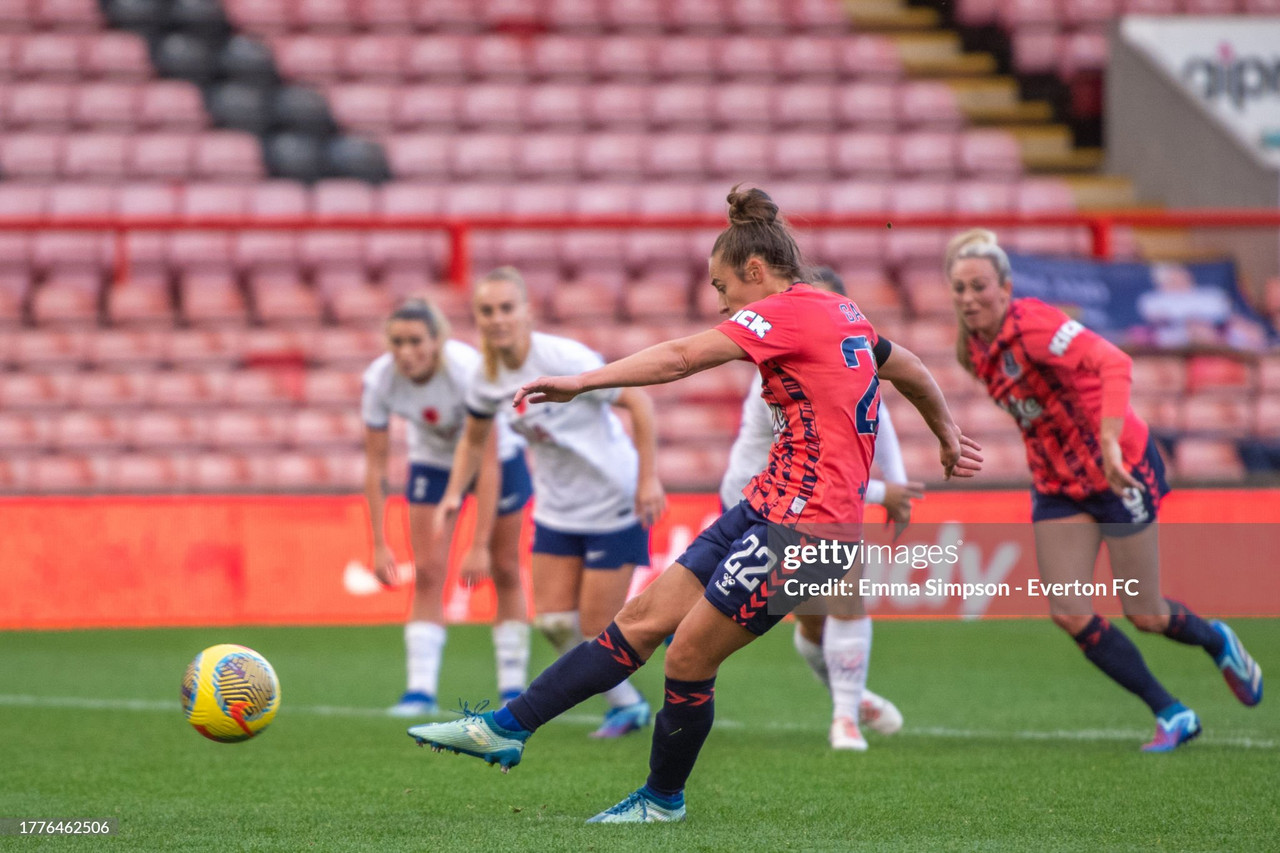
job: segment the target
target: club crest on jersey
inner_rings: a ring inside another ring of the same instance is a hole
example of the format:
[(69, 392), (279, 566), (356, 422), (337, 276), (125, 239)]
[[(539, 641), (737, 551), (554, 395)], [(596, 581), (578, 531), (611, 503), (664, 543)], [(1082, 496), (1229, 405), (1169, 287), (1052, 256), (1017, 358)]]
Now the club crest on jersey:
[(1022, 367), (1017, 361), (1012, 351), (1006, 350), (1003, 354), (1003, 370), (1006, 376), (1013, 379), (1019, 377), (1022, 371)]
[(771, 330), (772, 325), (760, 315), (753, 311), (742, 309), (733, 315), (731, 319), (751, 332), (761, 339)]

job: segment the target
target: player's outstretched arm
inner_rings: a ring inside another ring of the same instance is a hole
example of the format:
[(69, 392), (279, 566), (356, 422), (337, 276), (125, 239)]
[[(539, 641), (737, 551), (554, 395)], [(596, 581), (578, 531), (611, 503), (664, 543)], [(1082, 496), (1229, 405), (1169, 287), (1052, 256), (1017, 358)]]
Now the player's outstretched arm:
[(953, 477), (973, 477), (981, 468), (980, 444), (963, 434), (954, 421), (941, 391), (929, 371), (915, 354), (895, 343), (889, 355), (878, 369), (879, 376), (893, 383), (895, 387), (920, 413), (940, 443), (940, 459), (947, 480)]
[(712, 329), (691, 336), (655, 345), (635, 354), (575, 376), (541, 377), (521, 387), (513, 399), (515, 405), (526, 399), (531, 403), (566, 402), (583, 393), (603, 388), (630, 387), (668, 383), (727, 362), (745, 358), (747, 353), (722, 332)]

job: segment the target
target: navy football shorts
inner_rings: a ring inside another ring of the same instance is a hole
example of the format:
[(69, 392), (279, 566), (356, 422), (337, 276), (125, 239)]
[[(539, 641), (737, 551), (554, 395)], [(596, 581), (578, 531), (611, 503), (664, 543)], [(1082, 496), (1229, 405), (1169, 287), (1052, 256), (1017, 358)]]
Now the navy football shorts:
[(810, 596), (803, 591), (804, 586), (843, 577), (844, 566), (804, 564), (793, 570), (786, 567), (787, 547), (802, 545), (808, 540), (794, 529), (770, 523), (743, 500), (726, 512), (694, 540), (676, 562), (691, 571), (705, 587), (704, 597), (731, 620), (757, 635), (763, 635)]
[[(521, 511), (529, 501), (533, 493), (531, 477), (523, 453), (518, 453), (510, 459), (503, 462), (501, 468), (501, 490), (497, 512), (499, 516)], [(410, 463), (406, 487), (406, 498), (410, 504), (438, 504), (446, 489), (450, 473), (449, 469), (422, 463)]]
[(1083, 513), (1090, 515), (1103, 529), (1104, 535), (1115, 537), (1129, 536), (1140, 532), (1156, 520), (1160, 501), (1170, 490), (1165, 477), (1165, 467), (1153, 440), (1149, 439), (1143, 459), (1129, 471), (1144, 487), (1142, 491), (1132, 490), (1123, 498), (1110, 490), (1093, 493), (1078, 501), (1060, 494), (1047, 494), (1032, 490), (1033, 505), (1032, 518), (1033, 522), (1067, 517)]
[(559, 530), (535, 522), (535, 532), (532, 552), (556, 556), (581, 557), (584, 569), (618, 569), (626, 565), (645, 566), (650, 565), (649, 532), (638, 522), (622, 530), (608, 533), (578, 533)]

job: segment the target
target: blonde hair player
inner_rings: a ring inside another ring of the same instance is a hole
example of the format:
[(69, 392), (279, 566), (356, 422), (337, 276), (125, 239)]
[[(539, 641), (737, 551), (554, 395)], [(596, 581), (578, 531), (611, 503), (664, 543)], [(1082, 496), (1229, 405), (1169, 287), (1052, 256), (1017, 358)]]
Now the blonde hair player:
[(939, 458), (946, 476), (972, 476), (982, 465), (977, 445), (958, 431), (934, 380), (915, 355), (881, 338), (853, 302), (802, 282), (800, 251), (771, 198), (760, 189), (734, 190), (729, 195), (729, 225), (713, 244), (708, 269), (726, 319), (713, 329), (655, 346), (611, 364), (577, 375), (534, 378), (519, 389), (515, 404), (562, 402), (603, 389), (671, 382), (732, 360), (749, 359), (759, 366), (768, 399), (783, 424), (764, 470), (752, 480), (747, 496), (701, 533), (679, 559), (627, 605), (599, 635), (564, 654), (503, 709), (450, 723), (411, 727), (408, 734), (418, 743), (472, 755), (508, 768), (520, 762), (528, 738), (542, 724), (633, 673), (674, 630), (665, 658), (664, 706), (655, 719), (647, 783), (616, 805), (590, 818), (593, 823), (665, 822), (685, 819), (684, 788), (714, 721), (715, 678), (721, 662), (778, 623), (807, 596), (785, 580), (839, 577), (844, 567), (821, 565), (788, 572), (782, 563), (808, 532), (854, 542), (860, 537), (865, 483), (874, 447), (870, 415), (877, 403), (880, 377), (890, 380), (918, 408), (939, 440)]
[[(363, 375), (362, 413), (365, 426), (365, 493), (372, 527), (374, 573), (386, 587), (399, 584), (396, 558), (385, 538), (384, 519), (391, 415), (399, 416), (408, 424), (409, 467), (406, 491), (414, 569), (414, 589), (409, 620), (405, 628), (408, 686), (400, 701), (388, 711), (394, 716), (409, 717), (436, 713), (438, 684), (445, 639), (443, 597), (452, 529), (438, 527), (434, 510), (444, 490), (465, 417), (464, 396), (482, 358), (478, 352), (464, 343), (449, 339), (449, 325), (437, 309), (427, 300), (411, 299), (396, 309), (384, 324), (388, 351), (373, 362)], [(504, 424), (498, 431), (476, 486), (480, 514), (473, 546), (488, 554), (497, 595), (497, 617), (493, 630), (499, 694), (507, 698), (518, 694), (526, 682), (529, 649), (528, 602), (520, 579), (518, 550), (522, 511), (533, 492), (520, 441)]]
[[(514, 430), (528, 442), (534, 468), (535, 499), (532, 568), (535, 625), (561, 654), (602, 630), (624, 604), (636, 566), (650, 563), (648, 529), (665, 509), (665, 494), (655, 472), (655, 438), (653, 405), (642, 389), (602, 389), (556, 405), (511, 407), (510, 401), (521, 386), (539, 375), (587, 371), (604, 364), (600, 356), (576, 341), (533, 331), (532, 313), (523, 279), (515, 268), (505, 267), (490, 272), (474, 285), (473, 306), (485, 362), (472, 381), (467, 400), (468, 417), (451, 476), (438, 510), (445, 525), (458, 506), (462, 489), (479, 462), (495, 416), (508, 417)], [(648, 725), (651, 708), (629, 681), (622, 681), (604, 694), (609, 708), (595, 738), (619, 737)], [(613, 408), (629, 412), (636, 441), (630, 440)], [(481, 551), (470, 559), (484, 559)]]
[[(904, 721), (896, 704), (866, 688), (872, 642), (872, 623), (859, 596), (837, 596), (825, 600), (822, 614), (797, 614), (793, 642), (798, 653), (832, 695), (832, 719), (828, 742), (837, 750), (865, 751), (868, 746), (861, 727), (889, 736), (901, 730)], [(741, 501), (749, 481), (765, 467), (774, 438), (774, 419), (756, 380), (744, 398), (739, 431), (730, 451), (729, 462), (720, 487), (722, 510)], [(874, 461), (886, 479), (872, 479), (867, 482), (866, 503), (882, 504), (899, 532), (910, 522), (912, 500), (923, 496), (923, 483), (909, 482), (897, 436), (883, 399), (878, 406)], [(848, 295), (842, 279), (833, 269), (822, 267), (810, 271), (811, 285), (841, 295)]]
[(1181, 603), (1161, 596), (1156, 517), (1161, 499), (1168, 491), (1162, 461), (1145, 424), (1129, 406), (1132, 361), (1126, 354), (1061, 311), (1033, 298), (1014, 298), (1011, 266), (994, 233), (978, 228), (956, 236), (948, 246), (943, 264), (958, 321), (957, 359), (964, 368), (984, 383), (991, 399), (1013, 416), (1022, 431), (1032, 478), (1032, 517), (1039, 573), (1045, 584), (1063, 584), (1069, 594), (1049, 596), (1051, 619), (1078, 643), (1088, 660), (1124, 688), (1140, 698), (1156, 717), (1155, 736), (1141, 748), (1147, 752), (1169, 752), (1201, 733), (1198, 715), (1175, 699), (1151, 673), (1137, 647), (1105, 618), (1093, 612), (1091, 597), (1069, 593), (1075, 582), (1091, 582), (1100, 546), (1105, 542), (1115, 578), (1138, 581), (1138, 595), (1120, 598), (1125, 615), (1137, 629), (1203, 648), (1212, 656), (1239, 702), (1255, 706), (1262, 697), (1262, 673), (1228, 625), (1204, 621)]

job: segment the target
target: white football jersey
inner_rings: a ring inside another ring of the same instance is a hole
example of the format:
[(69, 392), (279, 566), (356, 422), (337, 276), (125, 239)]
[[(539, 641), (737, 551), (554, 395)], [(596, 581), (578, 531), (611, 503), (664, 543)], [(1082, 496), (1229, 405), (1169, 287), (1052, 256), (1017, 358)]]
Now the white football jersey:
[[(728, 466), (721, 482), (719, 496), (724, 507), (732, 507), (742, 500), (744, 489), (753, 477), (766, 467), (775, 432), (771, 409), (760, 393), (759, 383), (756, 379), (743, 400), (740, 428), (730, 451)], [(876, 436), (875, 463), (890, 482), (905, 483), (907, 479), (899, 443), (886, 406), (881, 402), (878, 411), (879, 425)], [(884, 494), (883, 486), (875, 488), (876, 481), (872, 480), (868, 490), (868, 502), (882, 503)]]
[(500, 365), (496, 379), (486, 379), (482, 368), (478, 370), (467, 397), (467, 408), (479, 417), (509, 412), (511, 427), (530, 447), (535, 495), (534, 521), (566, 533), (607, 533), (623, 529), (637, 522), (634, 506), (638, 474), (638, 453), (610, 405), (618, 399), (621, 389), (602, 389), (584, 394), (567, 403), (522, 404), (518, 410), (511, 406), (515, 393), (524, 384), (541, 376), (573, 375), (602, 366), (603, 358), (582, 344), (570, 339), (534, 332), (526, 361), (515, 371)]
[[(465, 422), (467, 387), (481, 365), (481, 356), (473, 347), (459, 341), (446, 340), (442, 353), (442, 364), (426, 383), (417, 384), (398, 373), (391, 353), (384, 354), (371, 363), (363, 375), (362, 414), (365, 425), (375, 429), (387, 429), (392, 413), (405, 419), (409, 426), (409, 460), (447, 469), (452, 467), (454, 452)], [(522, 443), (511, 431), (504, 418), (498, 418), (498, 454), (503, 461), (510, 459), (520, 450)]]

